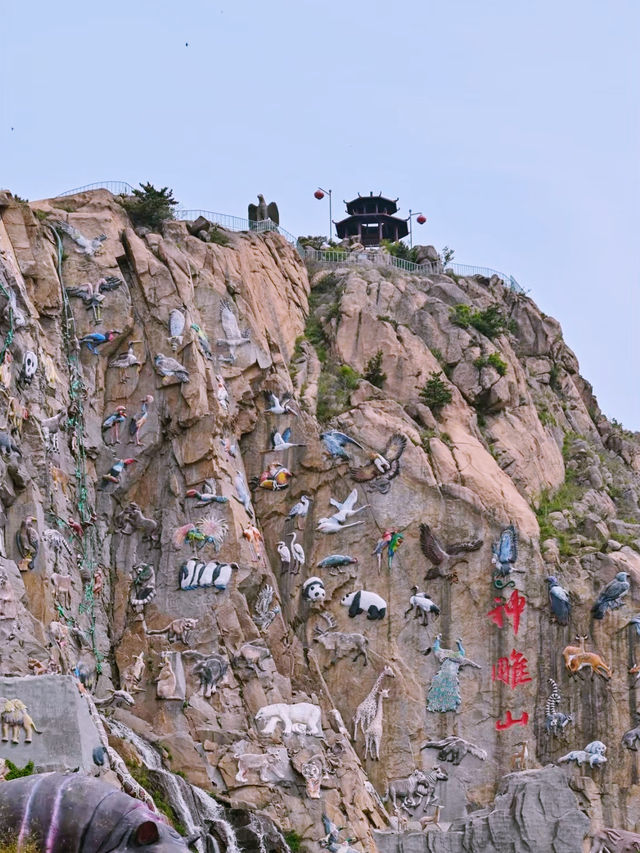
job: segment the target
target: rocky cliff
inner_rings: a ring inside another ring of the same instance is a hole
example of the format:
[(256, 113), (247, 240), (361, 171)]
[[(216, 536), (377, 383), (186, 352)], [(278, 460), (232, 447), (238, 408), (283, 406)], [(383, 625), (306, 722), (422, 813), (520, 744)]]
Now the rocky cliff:
[[(119, 201), (104, 190), (28, 205), (4, 193), (0, 199), (1, 360), (2, 674), (72, 673), (94, 697), (110, 741), (132, 775), (180, 823), (185, 782), (213, 795), (244, 846), (338, 849), (348, 839), (360, 850), (393, 847), (403, 838), (424, 850), (582, 850), (583, 836), (604, 826), (640, 829), (637, 759), (621, 739), (636, 723), (634, 602), (640, 578), (640, 448), (637, 438), (603, 416), (556, 321), (497, 279), (414, 276), (367, 262), (308, 267), (278, 233), (212, 233), (170, 220), (160, 234), (133, 227)], [(601, 590), (623, 571), (631, 587), (610, 591), (600, 619), (590, 611)], [(547, 576), (570, 594), (571, 614), (549, 604)], [(553, 828), (552, 839), (533, 841), (536, 821)], [(394, 784), (419, 770), (413, 792)], [(558, 759), (599, 742), (599, 746), (563, 763)], [(344, 830), (334, 838), (321, 816)], [(58, 742), (61, 769), (71, 769)], [(18, 755), (9, 741), (0, 756)], [(353, 715), (363, 724), (353, 740)]]

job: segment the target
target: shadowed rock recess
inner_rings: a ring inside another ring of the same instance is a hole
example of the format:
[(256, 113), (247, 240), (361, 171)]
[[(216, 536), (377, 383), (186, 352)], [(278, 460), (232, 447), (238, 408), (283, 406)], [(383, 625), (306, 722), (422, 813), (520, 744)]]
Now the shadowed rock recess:
[(116, 197), (101, 190), (29, 204), (0, 193), (0, 617), (2, 766), (91, 773), (147, 801), (200, 849), (414, 853), (623, 851), (634, 836), (606, 836), (609, 827), (640, 833), (636, 703), (640, 554), (640, 444), (637, 437), (603, 415), (556, 321), (496, 278), (417, 277), (383, 265), (308, 266), (278, 233), (196, 232), (186, 222), (167, 221), (161, 234), (134, 227)]

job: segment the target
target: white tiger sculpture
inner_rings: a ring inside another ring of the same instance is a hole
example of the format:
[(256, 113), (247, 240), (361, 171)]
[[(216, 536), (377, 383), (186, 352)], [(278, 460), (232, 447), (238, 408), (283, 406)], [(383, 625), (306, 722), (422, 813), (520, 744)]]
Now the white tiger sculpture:
[(258, 724), (264, 723), (261, 734), (273, 734), (279, 722), (283, 725), (283, 735), (289, 735), (295, 730), (300, 731), (305, 730), (308, 734), (319, 737), (324, 737), (321, 721), (321, 708), (305, 701), (300, 703), (288, 704), (279, 703), (265, 706), (258, 710), (254, 718)]

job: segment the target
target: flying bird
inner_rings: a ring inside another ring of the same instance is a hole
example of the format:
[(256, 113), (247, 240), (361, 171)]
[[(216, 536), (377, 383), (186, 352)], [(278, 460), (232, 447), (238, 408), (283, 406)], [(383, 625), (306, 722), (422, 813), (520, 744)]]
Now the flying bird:
[(141, 402), (141, 411), (132, 416), (129, 423), (129, 443), (135, 442), (137, 446), (141, 445), (139, 438), (140, 431), (148, 419), (148, 414), (149, 406), (153, 403), (154, 399), (152, 395), (147, 395)]
[(430, 580), (437, 577), (442, 577), (457, 582), (457, 575), (452, 569), (461, 562), (468, 562), (465, 558), (459, 557), (460, 553), (476, 552), (482, 545), (484, 541), (480, 539), (449, 545), (444, 549), (428, 524), (422, 523), (420, 527), (420, 543), (422, 552), (434, 566), (425, 576), (425, 580)]
[(567, 625), (571, 611), (571, 606), (569, 594), (560, 584), (558, 580), (553, 576), (549, 576), (544, 579), (548, 586), (548, 593), (550, 606), (558, 624), (563, 626)]
[(320, 532), (331, 534), (339, 532), (347, 528), (364, 524), (365, 522), (361, 520), (347, 524), (342, 524), (333, 517), (324, 517), (319, 519), (316, 530)]
[(128, 378), (126, 371), (129, 367), (136, 366), (141, 366), (141, 362), (137, 358), (133, 348), (135, 344), (142, 343), (142, 341), (130, 341), (126, 353), (121, 353), (109, 362), (109, 367), (119, 368), (120, 372), (120, 381), (123, 385), (128, 382)]
[(331, 430), (320, 434), (320, 438), (324, 443), (326, 448), (330, 455), (349, 461), (350, 458), (345, 449), (347, 445), (351, 444), (363, 450), (366, 450), (360, 443), (344, 433), (335, 430)]
[(102, 244), (107, 238), (106, 234), (102, 234), (95, 238), (91, 239), (87, 238), (77, 229), (73, 226), (63, 221), (57, 220), (52, 223), (57, 229), (62, 231), (70, 237), (76, 244), (79, 248), (80, 253), (92, 256), (98, 253), (102, 247)]
[(396, 530), (385, 530), (382, 537), (377, 543), (372, 554), (377, 556), (378, 568), (380, 572), (382, 552), (387, 548), (387, 558), (388, 568), (391, 569), (394, 556), (404, 539), (403, 535)]
[(196, 549), (200, 550), (208, 544), (213, 544), (215, 553), (218, 553), (228, 532), (228, 524), (223, 520), (216, 518), (202, 518), (196, 523), (191, 522), (177, 528), (173, 533), (172, 540), (174, 547), (178, 549), (182, 547), (185, 541), (191, 543), (195, 554)]
[(119, 426), (126, 421), (126, 407), (122, 405), (117, 407), (116, 411), (107, 417), (102, 424), (102, 431), (113, 431), (115, 438), (115, 442), (119, 443), (120, 440), (119, 435)]
[(35, 523), (37, 520), (34, 516), (29, 516), (22, 521), (16, 535), (16, 545), (19, 553), (23, 560), (21, 565), (29, 569), (34, 569), (34, 562), (39, 550), (39, 542), (40, 538)]
[(390, 489), (390, 481), (396, 477), (400, 470), (400, 459), (406, 447), (407, 437), (399, 433), (394, 433), (391, 437), (386, 446), (383, 454), (379, 453), (370, 454), (370, 462), (365, 465), (350, 468), (350, 476), (357, 482), (368, 482), (373, 481), (373, 485), (380, 493), (385, 494)]
[(276, 396), (273, 392), (265, 392), (266, 394), (268, 404), (268, 408), (264, 410), (266, 413), (270, 413), (276, 415), (291, 414), (298, 417), (298, 414), (291, 406), (292, 395), (288, 392), (280, 397)]
[(288, 440), (291, 438), (291, 428), (287, 428), (281, 433), (275, 429), (270, 436), (272, 444), (271, 448), (266, 450), (265, 452), (278, 452), (286, 450), (292, 447), (306, 446), (306, 444), (298, 443), (293, 443)]
[(95, 355), (99, 355), (97, 347), (109, 342), (118, 336), (121, 332), (117, 330), (109, 330), (104, 333), (97, 333), (97, 332), (86, 335), (79, 340), (79, 346), (86, 345), (90, 352), (91, 352)]
[(603, 619), (607, 611), (611, 609), (617, 609), (623, 605), (622, 598), (630, 591), (629, 575), (627, 572), (621, 571), (602, 589), (596, 601), (591, 610), (594, 619)]
[(355, 487), (342, 503), (333, 498), (329, 498), (329, 503), (338, 510), (330, 516), (342, 524), (353, 515), (359, 513), (370, 506), (365, 504), (357, 509), (354, 508), (358, 500), (358, 493)]
[(119, 288), (123, 283), (122, 279), (114, 276), (108, 276), (100, 279), (95, 284), (87, 283), (77, 286), (64, 288), (68, 296), (80, 298), (83, 301), (86, 309), (93, 312), (94, 323), (99, 323), (101, 319), (101, 306), (107, 292), (113, 291)]
[(165, 380), (174, 378), (183, 383), (189, 382), (189, 373), (187, 369), (175, 359), (170, 357), (164, 356), (161, 352), (154, 357), (154, 362), (156, 370), (163, 378), (161, 383), (166, 384)]
[(207, 337), (205, 333), (199, 325), (195, 323), (191, 323), (191, 329), (195, 331), (199, 347), (204, 357), (208, 360), (213, 360), (213, 357), (210, 345)]
[(197, 498), (196, 507), (206, 506), (212, 503), (227, 503), (229, 498), (217, 495), (216, 490), (215, 482), (210, 479), (205, 480), (201, 492), (191, 488), (185, 493), (185, 497), (190, 498)]

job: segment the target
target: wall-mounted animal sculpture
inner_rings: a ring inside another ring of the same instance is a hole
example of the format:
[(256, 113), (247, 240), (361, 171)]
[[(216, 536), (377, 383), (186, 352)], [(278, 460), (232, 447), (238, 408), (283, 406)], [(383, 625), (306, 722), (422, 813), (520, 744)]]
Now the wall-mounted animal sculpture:
[(440, 609), (429, 597), (426, 593), (420, 591), (416, 585), (412, 589), (412, 595), (409, 600), (410, 606), (405, 612), (405, 618), (414, 609), (414, 618), (422, 617), (422, 626), (428, 626), (429, 622), (429, 614), (433, 614), (436, 618), (440, 613)]
[(640, 743), (640, 714), (636, 714), (636, 726), (623, 734), (621, 744), (626, 748), (633, 751), (638, 751), (638, 743)]
[(585, 667), (590, 667), (592, 675), (597, 674), (608, 680), (612, 675), (612, 671), (599, 654), (585, 651), (585, 644), (587, 635), (575, 637), (580, 643), (580, 647), (572, 646), (566, 646), (562, 653), (566, 666), (570, 673), (577, 674)]
[(196, 559), (191, 559), (182, 564), (179, 575), (179, 585), (181, 590), (191, 590), (201, 588), (213, 587), (218, 591), (225, 591), (229, 584), (234, 570), (238, 570), (239, 566), (236, 562), (229, 563), (216, 561), (211, 561), (206, 564)]
[(386, 613), (387, 603), (382, 597), (375, 593), (364, 590), (360, 590), (346, 595), (341, 600), (341, 604), (349, 608), (349, 616), (352, 618), (364, 612), (367, 612), (367, 619), (371, 621), (382, 620)]
[(0, 784), (0, 812), (2, 816), (3, 843), (19, 844), (21, 838), (29, 838), (35, 849), (55, 853), (124, 853), (142, 850), (152, 853), (187, 853), (189, 844), (195, 839), (183, 838), (146, 805), (96, 778), (77, 774), (47, 773), (13, 780)]
[(10, 740), (13, 744), (18, 744), (20, 740), (19, 738), (20, 728), (25, 732), (24, 743), (32, 743), (32, 732), (40, 733), (29, 714), (26, 705), (18, 698), (8, 699), (4, 697), (0, 697), (0, 722), (2, 733), (2, 741), (6, 742)]
[(408, 776), (390, 781), (382, 801), (392, 800), (394, 808), (398, 808), (398, 797), (402, 800), (401, 805), (406, 809), (412, 809), (421, 804), (423, 798), (428, 797), (428, 803), (438, 798), (434, 795), (436, 783), (448, 780), (448, 774), (436, 764), (429, 773), (416, 769)]
[(324, 601), (326, 597), (326, 591), (324, 585), (324, 583), (321, 578), (313, 576), (307, 579), (304, 583), (302, 589), (302, 597), (307, 601), (311, 603), (320, 603)]
[(152, 635), (167, 634), (167, 638), (170, 643), (178, 640), (187, 646), (190, 642), (192, 633), (195, 629), (198, 623), (198, 618), (181, 617), (171, 621), (169, 624), (162, 629), (151, 630), (147, 630), (147, 635)]
[(550, 734), (556, 737), (566, 736), (565, 730), (569, 724), (573, 722), (573, 717), (558, 711), (558, 709), (561, 699), (557, 684), (552, 678), (548, 679), (552, 689), (547, 701), (545, 709), (545, 731)]
[(246, 751), (248, 745), (246, 741), (241, 741), (234, 744), (233, 755), (237, 760), (238, 764), (238, 770), (234, 780), (241, 784), (248, 784), (249, 780), (247, 776), (247, 771), (250, 770), (258, 771), (261, 782), (265, 784), (273, 780), (269, 774), (282, 759), (281, 748), (273, 747), (268, 747), (266, 753), (250, 753)]
[(607, 762), (605, 754), (607, 748), (605, 744), (600, 741), (593, 741), (586, 746), (583, 750), (573, 750), (558, 759), (558, 763), (566, 763), (574, 761), (580, 766), (586, 763), (591, 767), (597, 767)]
[(426, 574), (425, 581), (438, 577), (443, 577), (453, 582), (458, 582), (458, 576), (454, 570), (457, 565), (464, 562), (469, 562), (466, 558), (460, 555), (478, 550), (483, 545), (483, 540), (479, 539), (455, 543), (443, 547), (429, 525), (423, 522), (420, 526), (420, 544), (422, 552), (433, 566)]
[(616, 574), (615, 578), (606, 585), (601, 591), (591, 610), (594, 619), (603, 619), (607, 611), (620, 608), (623, 604), (623, 597), (627, 595), (630, 589), (629, 576), (627, 572), (622, 571)]
[(210, 698), (212, 694), (216, 692), (219, 682), (223, 679), (229, 668), (229, 661), (223, 656), (215, 653), (209, 654), (204, 654), (195, 650), (188, 650), (182, 653), (183, 658), (193, 658), (196, 662), (192, 671), (195, 676), (199, 678), (200, 682), (199, 694), (206, 698)]
[(320, 614), (328, 626), (323, 630), (318, 624), (314, 628), (313, 640), (318, 642), (328, 651), (332, 652), (332, 657), (330, 661), (330, 665), (336, 664), (338, 660), (354, 653), (352, 662), (356, 662), (361, 655), (365, 667), (368, 663), (367, 647), (369, 640), (361, 633), (347, 633), (334, 630), (337, 626), (335, 619), (327, 612)]
[(638, 853), (640, 850), (640, 834), (634, 832), (623, 830), (605, 827), (594, 832), (591, 837), (592, 841), (589, 853)]
[(473, 744), (457, 736), (450, 736), (440, 740), (434, 740), (428, 741), (421, 746), (421, 750), (429, 748), (438, 750), (438, 760), (451, 762), (456, 766), (460, 764), (464, 757), (468, 754), (482, 761), (486, 760), (487, 756), (487, 752)]
[(290, 704), (280, 703), (264, 706), (255, 714), (255, 719), (258, 724), (264, 724), (260, 734), (269, 735), (273, 734), (279, 723), (283, 726), (283, 733), (286, 737), (292, 733), (294, 724), (305, 728), (307, 734), (319, 737), (324, 737), (321, 722), (321, 710), (318, 706), (305, 702)]

